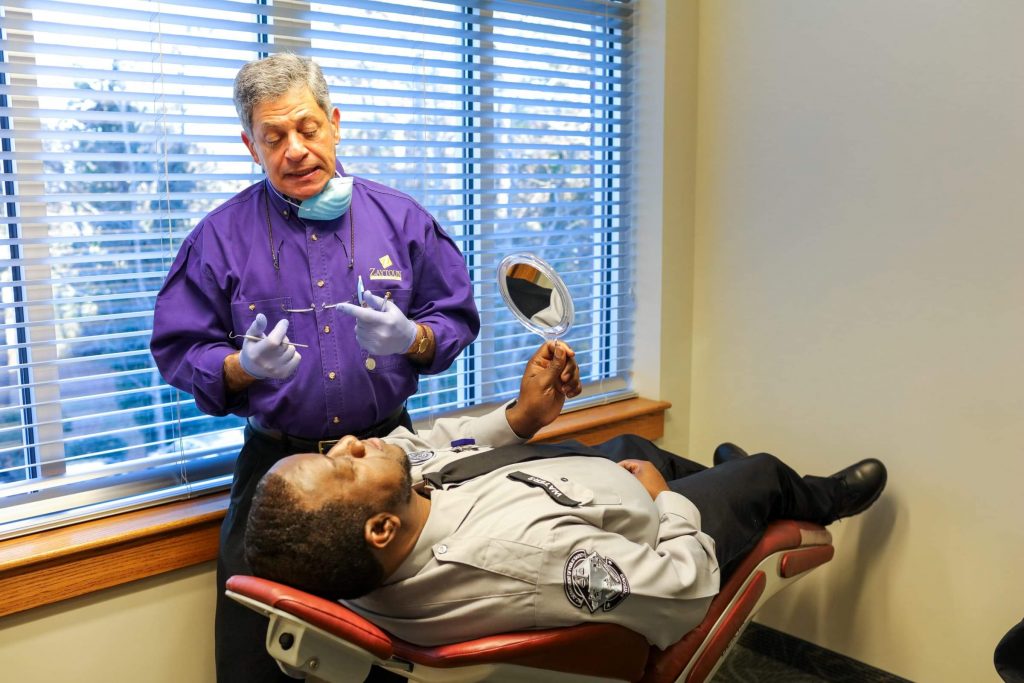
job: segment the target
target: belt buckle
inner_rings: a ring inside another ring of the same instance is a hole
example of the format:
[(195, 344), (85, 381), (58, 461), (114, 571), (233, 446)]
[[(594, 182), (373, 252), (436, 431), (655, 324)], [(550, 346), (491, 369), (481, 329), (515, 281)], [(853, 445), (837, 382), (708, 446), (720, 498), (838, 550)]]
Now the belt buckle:
[(335, 439), (331, 440), (322, 440), (318, 441), (318, 454), (325, 455), (332, 447), (338, 443), (342, 439)]

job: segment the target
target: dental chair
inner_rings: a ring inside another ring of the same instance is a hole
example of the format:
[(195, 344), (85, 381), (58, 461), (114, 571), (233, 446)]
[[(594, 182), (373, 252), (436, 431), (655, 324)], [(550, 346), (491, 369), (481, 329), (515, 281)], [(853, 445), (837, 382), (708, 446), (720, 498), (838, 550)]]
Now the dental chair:
[(342, 605), (281, 584), (249, 576), (233, 576), (227, 583), (227, 596), (270, 618), (265, 646), (285, 673), (296, 678), (333, 683), (362, 683), (373, 664), (414, 681), (456, 683), (479, 681), (548, 681), (562, 683), (621, 681), (699, 683), (710, 680), (731, 646), (763, 603), (784, 587), (806, 575), (812, 569), (831, 560), (834, 550), (828, 530), (807, 522), (779, 521), (770, 524), (763, 538), (720, 589), (702, 623), (664, 651), (649, 645), (642, 636), (616, 624), (585, 624), (572, 627), (498, 634), (446, 645), (422, 647), (395, 638)]

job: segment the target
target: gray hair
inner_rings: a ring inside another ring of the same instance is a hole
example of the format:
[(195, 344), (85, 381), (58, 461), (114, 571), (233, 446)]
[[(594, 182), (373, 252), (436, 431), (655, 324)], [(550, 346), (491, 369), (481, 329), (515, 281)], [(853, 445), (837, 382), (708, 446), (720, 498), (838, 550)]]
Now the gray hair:
[(252, 136), (252, 113), (255, 107), (263, 102), (279, 98), (298, 86), (305, 85), (309, 90), (320, 107), (329, 117), (332, 110), (327, 83), (319, 66), (309, 58), (303, 57), (290, 53), (284, 52), (246, 63), (235, 76), (233, 98), (236, 110), (246, 135)]

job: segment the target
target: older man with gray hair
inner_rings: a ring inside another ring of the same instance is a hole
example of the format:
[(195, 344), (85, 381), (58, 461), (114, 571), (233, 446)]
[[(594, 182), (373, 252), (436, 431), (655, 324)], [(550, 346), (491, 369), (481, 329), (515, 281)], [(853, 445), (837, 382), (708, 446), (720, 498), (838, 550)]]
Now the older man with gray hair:
[(266, 177), (229, 199), (202, 220), (183, 243), (156, 301), (151, 351), (167, 382), (193, 395), (199, 410), (211, 415), (235, 414), (248, 419), (245, 441), (237, 460), (229, 508), (222, 527), (218, 574), (219, 591), (216, 632), (218, 681), (256, 682), (283, 679), (272, 659), (253, 645), (264, 631), (261, 618), (223, 598), (223, 582), (232, 574), (248, 572), (241, 546), (252, 494), (262, 475), (279, 459), (297, 452), (325, 452), (346, 433), (368, 438), (386, 435), (399, 426), (412, 427), (404, 402), (417, 390), (419, 375), (443, 372), (477, 335), (480, 323), (466, 264), (458, 248), (431, 215), (413, 199), (398, 191), (348, 174), (335, 157), (340, 135), (340, 111), (331, 104), (327, 82), (319, 66), (308, 59), (285, 52), (243, 65), (234, 82), (234, 101), (242, 127), (241, 140)]

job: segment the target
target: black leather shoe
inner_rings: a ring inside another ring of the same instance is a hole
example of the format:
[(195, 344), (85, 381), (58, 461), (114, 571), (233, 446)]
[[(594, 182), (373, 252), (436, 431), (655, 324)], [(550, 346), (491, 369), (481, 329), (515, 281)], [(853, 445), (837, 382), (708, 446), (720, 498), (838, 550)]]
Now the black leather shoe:
[(726, 442), (719, 445), (715, 450), (713, 456), (713, 464), (716, 466), (730, 461), (748, 457), (748, 453), (743, 449), (732, 443)]
[(842, 487), (835, 504), (833, 517), (834, 521), (861, 513), (873, 504), (878, 498), (885, 487), (887, 480), (887, 472), (883, 463), (876, 459), (869, 458), (843, 469), (830, 477), (841, 481)]

